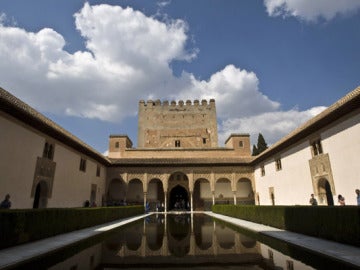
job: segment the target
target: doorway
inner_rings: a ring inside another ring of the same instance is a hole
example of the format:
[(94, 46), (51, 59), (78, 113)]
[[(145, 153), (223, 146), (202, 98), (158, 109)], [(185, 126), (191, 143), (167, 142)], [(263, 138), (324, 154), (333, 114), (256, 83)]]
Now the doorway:
[(169, 208), (171, 210), (182, 210), (182, 211), (186, 210), (190, 210), (188, 193), (186, 189), (183, 187), (179, 185), (177, 185), (172, 189), (170, 193)]
[(333, 206), (334, 204), (333, 195), (331, 189), (330, 183), (325, 179), (321, 179), (319, 182), (318, 186), (319, 194), (320, 198), (326, 197), (326, 201), (328, 206)]
[(46, 208), (47, 204), (48, 190), (47, 185), (45, 181), (40, 181), (37, 185), (36, 187), (34, 199), (33, 206), (34, 210), (36, 208)]

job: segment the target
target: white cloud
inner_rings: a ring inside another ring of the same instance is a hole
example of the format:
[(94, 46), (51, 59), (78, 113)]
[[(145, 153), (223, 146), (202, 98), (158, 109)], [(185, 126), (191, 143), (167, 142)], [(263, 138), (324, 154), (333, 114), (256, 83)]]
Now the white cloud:
[(309, 119), (323, 111), (327, 107), (315, 107), (305, 111), (298, 111), (296, 108), (288, 111), (283, 111), (267, 112), (243, 118), (233, 118), (225, 120), (220, 124), (219, 133), (219, 141), (224, 142), (231, 133), (239, 133), (239, 131), (250, 134), (252, 140), (252, 144), (256, 144), (258, 133), (262, 133), (268, 145), (275, 143), (280, 138), (287, 134)]
[(106, 5), (91, 6), (86, 2), (82, 9), (74, 15), (76, 27), (81, 35), (85, 38), (87, 51), (78, 51), (72, 54), (64, 50), (65, 41), (62, 35), (51, 29), (45, 28), (36, 33), (31, 32), (15, 27), (0, 26), (0, 79), (4, 87), (40, 110), (89, 117), (96, 117), (103, 120), (120, 121), (122, 117), (135, 114), (137, 110), (137, 101), (152, 95), (164, 97), (169, 88), (177, 92), (168, 85), (180, 85), (181, 81), (173, 76), (169, 65), (172, 60), (180, 60), (189, 61), (196, 56), (196, 52), (188, 52), (185, 48), (187, 40), (187, 24), (181, 20), (169, 20), (165, 23), (152, 18), (132, 9)]
[(307, 0), (264, 0), (267, 12), (271, 16), (293, 16), (301, 19), (307, 21), (315, 21), (321, 18), (326, 20), (330, 20), (339, 15), (345, 15), (351, 13), (355, 13), (360, 7), (360, 1), (356, 0), (313, 0), (315, 1)]
[(0, 13), (0, 24), (2, 24), (6, 21), (6, 17), (7, 18), (5, 13), (1, 12)]
[(138, 101), (142, 99), (206, 99), (215, 98), (220, 125), (219, 131), (220, 145), (230, 133), (251, 133), (256, 138), (260, 131), (270, 143), (284, 135), (303, 121), (313, 115), (313, 111), (297, 111), (281, 112), (279, 103), (271, 100), (259, 90), (259, 80), (254, 72), (241, 69), (230, 64), (215, 73), (207, 80), (199, 80), (192, 74), (184, 72), (180, 77), (175, 77), (170, 67), (173, 60), (190, 61), (196, 56), (196, 48), (191, 51), (186, 50), (188, 39), (188, 27), (185, 21), (168, 19), (163, 22), (132, 9), (106, 5), (90, 6), (87, 2), (80, 11), (74, 15), (77, 29), (86, 42), (86, 50), (70, 53), (64, 50), (66, 42), (63, 36), (52, 29), (45, 28), (35, 33), (17, 27), (0, 25), (0, 79), (2, 86), (40, 111), (120, 122), (124, 117), (136, 115)]
[(170, 3), (171, 5), (171, 1), (169, 0), (167, 1), (158, 1), (157, 4), (158, 7), (163, 8), (169, 5)]
[(232, 65), (227, 65), (224, 69), (213, 74), (208, 81), (203, 80), (199, 81), (191, 75), (189, 76), (191, 83), (190, 87), (182, 92), (178, 96), (179, 99), (186, 99), (190, 96), (196, 95), (199, 98), (208, 100), (213, 97), (216, 101), (217, 113), (220, 118), (236, 117), (240, 115), (244, 117), (270, 111), (274, 111), (279, 108), (280, 104), (271, 100), (259, 91), (258, 86), (259, 81), (255, 73), (240, 69)]

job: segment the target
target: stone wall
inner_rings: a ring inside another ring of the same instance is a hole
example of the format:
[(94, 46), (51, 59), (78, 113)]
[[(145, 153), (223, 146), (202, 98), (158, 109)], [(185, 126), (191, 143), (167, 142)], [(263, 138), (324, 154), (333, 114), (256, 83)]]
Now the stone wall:
[(177, 104), (173, 101), (169, 102), (165, 100), (162, 104), (160, 100), (154, 101), (150, 100), (146, 102), (142, 101), (139, 102), (138, 125), (138, 148), (171, 148), (175, 147), (196, 148), (218, 147), (216, 110), (215, 105), (215, 100), (211, 99), (209, 103), (205, 100), (200, 101), (196, 100), (193, 103), (188, 99), (185, 104), (181, 99)]

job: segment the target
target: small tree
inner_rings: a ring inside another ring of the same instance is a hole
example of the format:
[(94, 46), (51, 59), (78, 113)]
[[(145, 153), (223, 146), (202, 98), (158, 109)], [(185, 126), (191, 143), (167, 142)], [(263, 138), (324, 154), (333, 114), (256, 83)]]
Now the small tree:
[(255, 145), (257, 146), (253, 145), (253, 150), (252, 155), (255, 156), (266, 150), (268, 147), (266, 142), (262, 134), (260, 132), (258, 136), (257, 145)]
[(260, 133), (259, 133), (257, 145), (257, 147), (259, 154), (264, 151), (268, 148), (267, 143), (266, 143), (264, 138), (262, 134)]
[(255, 144), (253, 146), (252, 156), (255, 156), (259, 154), (258, 150)]

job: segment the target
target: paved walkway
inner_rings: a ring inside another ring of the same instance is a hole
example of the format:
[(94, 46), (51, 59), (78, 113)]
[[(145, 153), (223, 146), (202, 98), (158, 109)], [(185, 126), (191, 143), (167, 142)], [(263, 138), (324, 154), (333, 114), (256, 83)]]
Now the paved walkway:
[(340, 261), (352, 264), (352, 265), (360, 268), (360, 248), (335, 242), (317, 238), (287, 231), (275, 228), (268, 226), (247, 221), (213, 213), (211, 212), (206, 212), (206, 214), (252, 231), (266, 235), (275, 238), (302, 248), (334, 258)]
[(66, 246), (99, 234), (110, 230), (145, 217), (151, 214), (146, 214), (139, 216), (128, 218), (80, 230), (68, 233), (55, 236), (25, 244), (4, 249), (0, 250), (0, 269), (4, 269), (16, 267), (20, 263), (28, 261), (34, 258), (50, 252), (58, 250)]
[[(0, 251), (0, 269), (5, 269), (14, 267), (22, 262), (30, 260), (35, 257), (54, 251), (87, 238), (126, 224), (142, 218), (151, 214), (147, 214), (120, 220), (113, 222), (60, 235), (33, 242), (1, 250)], [(321, 254), (338, 259), (338, 260), (349, 263), (360, 268), (360, 248), (320, 239), (291, 232), (282, 230), (267, 226), (229, 217), (223, 215), (215, 214), (211, 212), (205, 212), (206, 214), (244, 228), (256, 232), (266, 235)]]

